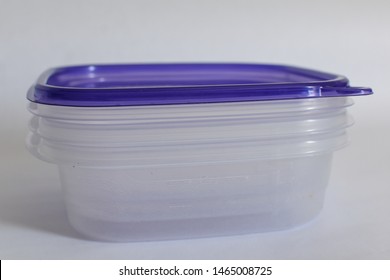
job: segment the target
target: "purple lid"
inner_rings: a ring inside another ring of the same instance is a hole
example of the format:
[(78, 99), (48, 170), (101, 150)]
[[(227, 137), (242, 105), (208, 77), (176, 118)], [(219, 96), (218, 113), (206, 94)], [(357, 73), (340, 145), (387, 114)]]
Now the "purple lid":
[(27, 97), (31, 102), (53, 105), (91, 107), (106, 106), (157, 105), (227, 102), (256, 101), (324, 97), (350, 96), (372, 94), (371, 88), (350, 87), (347, 77), (302, 68), (280, 65), (211, 63), (203, 64), (133, 64), (72, 66), (50, 69), (42, 74), (35, 85), (28, 92)]

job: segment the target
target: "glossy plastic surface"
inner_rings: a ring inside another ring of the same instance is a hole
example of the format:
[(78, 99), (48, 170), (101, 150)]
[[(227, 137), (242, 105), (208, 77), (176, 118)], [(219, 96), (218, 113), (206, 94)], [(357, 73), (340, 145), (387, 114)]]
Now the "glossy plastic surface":
[(347, 145), (346, 128), (352, 124), (346, 109), (353, 102), (348, 98), (310, 98), (289, 100), (152, 106), (94, 107), (89, 108), (45, 105), (30, 102), (29, 110), (35, 115), (30, 122), (30, 132), (27, 142), (29, 150), (39, 158), (58, 165), (66, 205), (70, 222), (77, 230), (90, 238), (111, 241), (134, 241), (189, 238), (269, 231), (291, 228), (313, 219), (321, 210), (331, 166), (332, 152)]
[(50, 69), (42, 74), (35, 85), (29, 90), (28, 99), (33, 102), (52, 105), (91, 107), (106, 106), (163, 105), (229, 102), (257, 101), (325, 97), (363, 95), (372, 94), (371, 88), (350, 87), (348, 79), (343, 76), (301, 68), (281, 65), (216, 63), (214, 64), (155, 64), (91, 65), (65, 67)]

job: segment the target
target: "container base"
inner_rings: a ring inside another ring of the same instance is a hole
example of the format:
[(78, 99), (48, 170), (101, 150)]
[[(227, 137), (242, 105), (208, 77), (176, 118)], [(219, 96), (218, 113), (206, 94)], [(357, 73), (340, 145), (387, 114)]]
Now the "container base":
[(277, 231), (295, 228), (311, 221), (320, 214), (320, 208), (315, 213), (311, 212), (308, 216), (304, 217), (300, 216), (299, 222), (292, 217), (290, 221), (286, 222), (286, 217), (278, 217), (274, 215), (262, 214), (257, 214), (233, 217), (221, 217), (181, 220), (159, 221), (141, 221), (124, 223), (94, 220), (89, 218), (78, 216), (70, 216), (69, 219), (72, 226), (80, 233), (87, 238), (93, 240), (111, 242), (136, 242), (153, 241), (174, 240), (200, 238), (259, 233)]
[(59, 166), (69, 219), (74, 228), (87, 237), (97, 240), (120, 242), (182, 239), (265, 232), (292, 228), (304, 224), (318, 215), (322, 207), (331, 165), (331, 153), (320, 155), (281, 159), (248, 161), (244, 162), (207, 163), (194, 165), (158, 166), (143, 168), (93, 168), (66, 166)]

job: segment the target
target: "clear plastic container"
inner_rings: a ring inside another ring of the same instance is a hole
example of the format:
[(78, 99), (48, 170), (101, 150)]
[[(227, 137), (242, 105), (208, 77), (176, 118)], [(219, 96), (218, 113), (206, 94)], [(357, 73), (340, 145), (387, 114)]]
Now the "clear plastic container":
[(29, 109), (34, 115), (30, 123), (30, 133), (27, 140), (28, 149), (40, 159), (57, 164), (70, 222), (78, 231), (91, 238), (110, 241), (133, 241), (189, 238), (270, 231), (290, 228), (304, 223), (315, 217), (321, 210), (331, 166), (332, 153), (347, 144), (346, 128), (352, 124), (345, 108), (353, 104), (350, 95), (364, 95), (372, 93), (369, 88), (352, 88), (345, 77), (299, 68), (275, 65), (237, 64), (152, 64), (148, 65), (113, 65), (79, 66), (52, 69), (44, 73), (28, 93)]

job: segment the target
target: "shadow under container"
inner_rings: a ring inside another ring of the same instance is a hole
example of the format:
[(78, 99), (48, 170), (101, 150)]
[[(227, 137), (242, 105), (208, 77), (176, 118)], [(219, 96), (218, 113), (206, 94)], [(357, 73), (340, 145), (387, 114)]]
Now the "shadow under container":
[(271, 231), (291, 228), (309, 221), (318, 215), (323, 205), (325, 192), (330, 172), (333, 152), (347, 145), (346, 128), (353, 123), (347, 113), (347, 107), (353, 104), (350, 96), (372, 94), (371, 89), (350, 87), (346, 77), (290, 66), (254, 64), (133, 64), (119, 65), (74, 66), (51, 69), (43, 73), (28, 93), (29, 109), (33, 115), (27, 142), (28, 150), (38, 158), (58, 165), (69, 220), (75, 229), (90, 238), (109, 241), (135, 241), (190, 238)]

